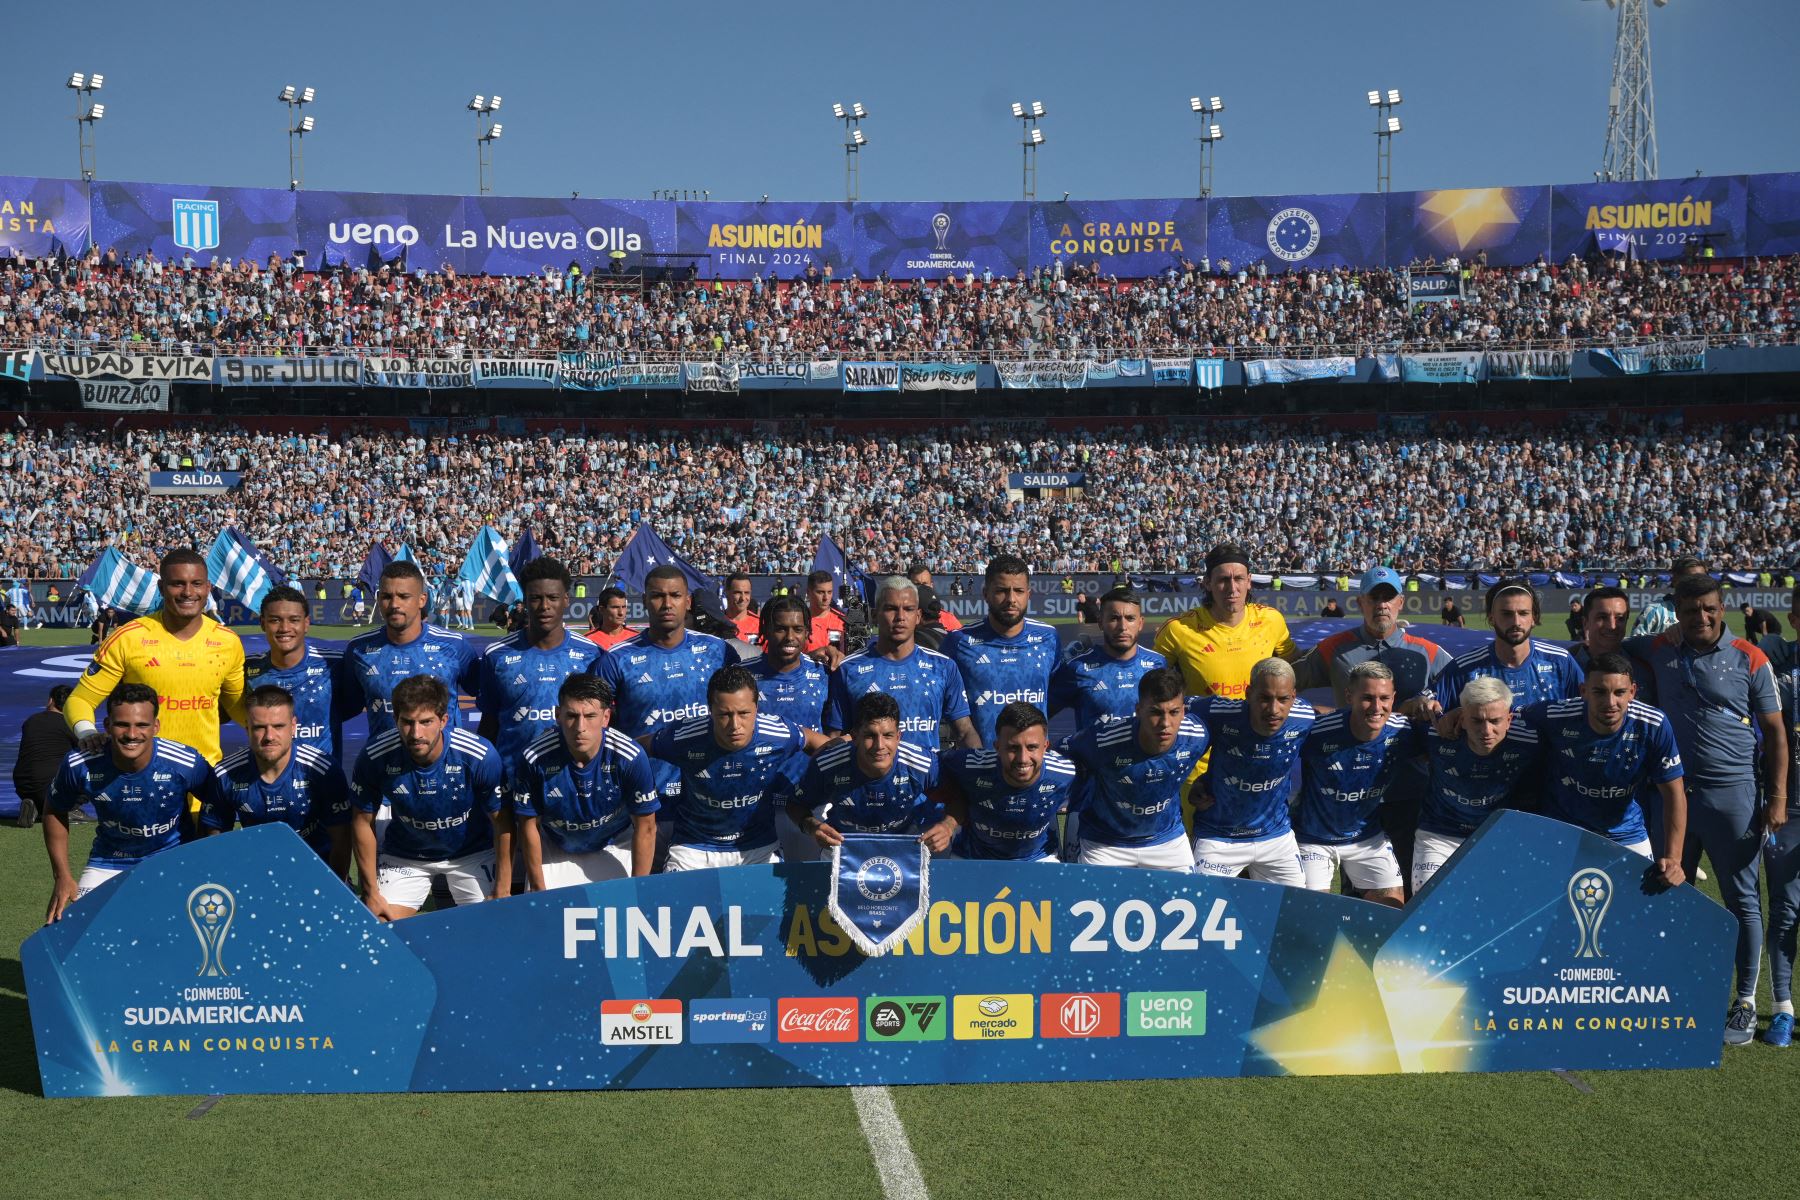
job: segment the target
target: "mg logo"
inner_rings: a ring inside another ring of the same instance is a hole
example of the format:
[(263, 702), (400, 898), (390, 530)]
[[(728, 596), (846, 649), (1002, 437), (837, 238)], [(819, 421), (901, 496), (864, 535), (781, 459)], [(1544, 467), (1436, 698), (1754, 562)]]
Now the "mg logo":
[(1102, 1018), (1102, 1009), (1092, 996), (1085, 995), (1075, 995), (1065, 1002), (1059, 1012), (1061, 1022), (1071, 1035), (1082, 1037), (1091, 1035), (1100, 1025)]
[(172, 226), (173, 242), (176, 247), (196, 252), (217, 248), (220, 243), (220, 224), (218, 201), (181, 199), (172, 201)]

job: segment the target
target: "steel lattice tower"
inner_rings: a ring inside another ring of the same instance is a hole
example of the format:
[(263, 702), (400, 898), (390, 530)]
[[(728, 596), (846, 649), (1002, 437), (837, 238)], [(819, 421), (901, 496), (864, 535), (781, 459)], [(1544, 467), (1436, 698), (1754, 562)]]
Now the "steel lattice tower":
[[(1599, 179), (1625, 181), (1657, 178), (1659, 172), (1648, 16), (1649, 0), (1606, 0), (1618, 13), (1605, 145)], [(1659, 8), (1668, 0), (1653, 0)]]

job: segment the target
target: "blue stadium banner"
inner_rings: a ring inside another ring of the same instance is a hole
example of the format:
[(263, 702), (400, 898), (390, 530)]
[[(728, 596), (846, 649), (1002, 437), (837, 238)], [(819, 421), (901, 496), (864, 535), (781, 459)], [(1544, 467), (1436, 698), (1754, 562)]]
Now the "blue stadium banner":
[(1197, 387), (1203, 390), (1214, 390), (1224, 386), (1224, 371), (1226, 360), (1219, 358), (1195, 358), (1193, 362), (1194, 381)]
[(91, 215), (87, 185), (77, 180), (0, 176), (0, 258), (31, 257), (53, 257), (60, 253), (74, 257), (84, 253), (89, 243)]
[(1800, 173), (1751, 175), (1747, 181), (1747, 253), (1758, 256), (1779, 256), (1800, 254)]
[[(1489, 264), (1499, 266), (1528, 265), (1549, 252), (1552, 199), (1549, 186), (1449, 189), (1389, 194), (1386, 198), (1385, 264), (1397, 268), (1429, 259), (1441, 263), (1453, 256), (1466, 263), (1483, 254)], [(1413, 299), (1441, 299), (1445, 296), (1415, 293)]]
[(189, 470), (176, 471), (153, 471), (149, 473), (148, 492), (152, 495), (220, 495), (236, 489), (241, 485), (243, 473), (235, 471)]
[(555, 360), (535, 359), (476, 359), (472, 364), (473, 379), (476, 387), (501, 387), (513, 389), (546, 389), (560, 386), (559, 362)]
[(164, 261), (180, 262), (190, 259), (197, 263), (248, 260), (262, 265), (272, 256), (288, 257), (296, 250), (296, 196), (311, 195), (283, 189), (238, 188), (138, 182), (95, 182), (90, 187), (93, 243), (117, 250), (124, 259), (151, 252)]
[(850, 269), (864, 279), (877, 277), (942, 279), (949, 275), (983, 277), (985, 272), (1009, 281), (1027, 266), (1027, 206), (1018, 202), (962, 202), (906, 203), (890, 202), (854, 205), (850, 215), (852, 250), (849, 260)]
[(1438, 302), (1462, 299), (1463, 293), (1460, 273), (1438, 270), (1413, 270), (1406, 275), (1407, 296), (1409, 303)]
[(591, 275), (604, 273), (616, 261), (630, 269), (640, 264), (646, 255), (659, 256), (675, 251), (674, 203), (667, 201), (607, 199), (498, 197), (490, 196), (463, 197), (460, 222), (433, 234), (446, 252), (460, 252), (467, 272), (492, 275), (540, 275), (548, 268), (566, 269), (572, 262)]
[(1079, 200), (1033, 204), (1030, 219), (1030, 262), (1032, 267), (1097, 263), (1102, 273), (1127, 278), (1153, 277), (1187, 262), (1198, 263), (1208, 255), (1206, 201), (1195, 199), (1150, 199), (1146, 200)]
[(1072, 489), (1085, 487), (1085, 472), (1010, 472), (1008, 476), (1007, 487), (1012, 490), (1043, 489)]
[(855, 238), (850, 205), (830, 203), (746, 203), (702, 202), (675, 205), (676, 253), (692, 261), (702, 279), (800, 278), (812, 267), (822, 272), (829, 265), (836, 280), (849, 278), (855, 259)]
[[(932, 862), (924, 920), (882, 957), (865, 958), (830, 914), (828, 863), (685, 872), (561, 889), (380, 925), (287, 826), (267, 825), (170, 850), (105, 884), (25, 943), (21, 955), (44, 1092), (52, 1097), (266, 1092), (560, 1090), (1092, 1080), (1224, 1076), (1716, 1067), (1735, 924), (1722, 908), (1691, 887), (1657, 891), (1642, 885), (1647, 862), (1611, 842), (1546, 819), (1507, 811), (1494, 816), (1402, 911), (1336, 895), (1239, 880), (1131, 869), (968, 861)], [(939, 1005), (942, 1034), (908, 1039), (884, 998), (923, 997)], [(507, 979), (508, 1037), (491, 1037), (494, 978)]]
[[(682, 390), (684, 380), (682, 366), (679, 362), (670, 361), (654, 363), (627, 363), (620, 366), (619, 387), (649, 390)], [(835, 370), (830, 378), (835, 381)]]
[(967, 392), (976, 390), (978, 382), (978, 366), (971, 363), (906, 363), (901, 365), (900, 385), (901, 391), (948, 391)]
[(1447, 352), (1400, 356), (1401, 377), (1404, 382), (1437, 384), (1478, 382), (1484, 378), (1485, 356), (1480, 352)]
[(1385, 197), (1379, 193), (1244, 197), (1209, 200), (1207, 251), (1216, 270), (1227, 262), (1235, 269), (1263, 264), (1272, 273), (1319, 267), (1370, 267), (1385, 263)]
[(842, 391), (847, 392), (891, 392), (900, 390), (900, 364), (889, 362), (865, 362), (845, 361), (841, 363), (842, 379)]
[[(622, 368), (617, 354), (594, 352), (564, 352), (559, 355), (559, 383), (562, 388), (581, 391), (613, 391), (620, 386)], [(678, 373), (680, 364), (672, 364)], [(679, 374), (674, 378), (679, 386)]]
[(1045, 360), (996, 361), (994, 365), (1001, 387), (1007, 389), (1081, 389), (1087, 386), (1089, 364), (1084, 360)]
[(357, 387), (363, 384), (363, 359), (351, 356), (248, 357), (224, 356), (213, 359), (213, 383), (218, 386), (314, 387)]
[[(1552, 188), (1551, 261), (1589, 254), (1600, 248), (1620, 249), (1639, 259), (1683, 258), (1709, 247), (1718, 257), (1742, 257), (1746, 252), (1748, 176), (1723, 176), (1683, 179), (1565, 185)], [(1601, 247), (1601, 234), (1612, 235), (1613, 246)], [(1619, 236), (1629, 240), (1628, 248), (1617, 245)]]

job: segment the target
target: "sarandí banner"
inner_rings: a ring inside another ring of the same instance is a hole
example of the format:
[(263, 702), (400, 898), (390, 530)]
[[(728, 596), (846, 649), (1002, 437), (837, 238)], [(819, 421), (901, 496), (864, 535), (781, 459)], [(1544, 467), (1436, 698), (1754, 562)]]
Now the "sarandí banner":
[(1246, 385), (1253, 386), (1268, 384), (1287, 384), (1350, 377), (1356, 373), (1356, 359), (1348, 356), (1333, 356), (1313, 359), (1247, 359), (1243, 364)]
[(686, 391), (693, 392), (734, 394), (740, 392), (740, 377), (737, 365), (732, 363), (704, 362), (688, 362), (683, 364)]
[(87, 184), (77, 180), (0, 176), (0, 258), (78, 256), (86, 251), (90, 235), (91, 214)]
[[(559, 355), (559, 386), (570, 390), (600, 392), (616, 390), (621, 384), (621, 377), (624, 370), (616, 353), (578, 352), (564, 352)], [(668, 364), (678, 376), (680, 364)]]
[(472, 363), (474, 386), (534, 389), (556, 388), (560, 383), (559, 362), (548, 359), (477, 359)]
[(1155, 386), (1189, 386), (1193, 381), (1193, 359), (1187, 357), (1175, 358), (1153, 357), (1150, 361), (1152, 373), (1152, 381)]
[(994, 363), (1001, 387), (1017, 389), (1081, 389), (1087, 386), (1087, 363), (1083, 361), (1057, 360), (1029, 360)]
[(79, 379), (112, 378), (131, 380), (159, 380), (209, 383), (213, 376), (213, 359), (195, 356), (106, 353), (91, 354), (45, 353), (41, 359), (45, 375)]
[(473, 387), (472, 362), (466, 359), (442, 359), (371, 356), (364, 360), (364, 379), (369, 386), (408, 389), (457, 389)]
[(130, 412), (168, 412), (171, 384), (166, 380), (115, 381), (105, 380), (82, 380), (78, 383), (82, 408), (89, 409)]
[(916, 835), (849, 834), (831, 852), (833, 885), (828, 904), (829, 914), (865, 957), (879, 957), (888, 953), (922, 921), (930, 900), (929, 879), (930, 851)]
[(844, 361), (842, 365), (842, 391), (847, 392), (892, 392), (900, 390), (900, 364), (891, 362), (860, 362)]
[(977, 364), (923, 364), (907, 363), (901, 365), (900, 384), (901, 390), (910, 392), (933, 391), (973, 392), (977, 389), (978, 369)]
[[(835, 872), (827, 862), (680, 872), (533, 893), (386, 924), (377, 921), (288, 827), (268, 824), (171, 849), (103, 884), (25, 942), (20, 957), (46, 1096), (608, 1089), (1046, 1081), (1236, 1076), (1716, 1067), (1736, 924), (1696, 888), (1648, 888), (1645, 861), (1612, 842), (1544, 818), (1508, 811), (1493, 816), (1401, 911), (1343, 896), (1230, 878), (1055, 864), (934, 860), (920, 868), (922, 919), (878, 957), (866, 957), (830, 909)], [(508, 1037), (474, 1036), (492, 1022), (496, 972), (507, 979)], [(862, 881), (879, 898), (895, 878), (882, 866)]]
[(1489, 380), (1566, 380), (1571, 379), (1573, 352), (1566, 350), (1536, 350), (1532, 351), (1489, 351), (1486, 356), (1486, 372)]
[(315, 387), (357, 387), (363, 384), (362, 358), (352, 356), (247, 357), (226, 356), (213, 359), (212, 382), (217, 386)]
[(1400, 356), (1401, 377), (1404, 382), (1440, 384), (1479, 382), (1483, 377), (1486, 356), (1480, 352), (1455, 352)]
[(25, 351), (0, 351), (0, 377), (21, 381), (29, 381), (34, 378), (38, 365), (38, 353), (32, 349)]

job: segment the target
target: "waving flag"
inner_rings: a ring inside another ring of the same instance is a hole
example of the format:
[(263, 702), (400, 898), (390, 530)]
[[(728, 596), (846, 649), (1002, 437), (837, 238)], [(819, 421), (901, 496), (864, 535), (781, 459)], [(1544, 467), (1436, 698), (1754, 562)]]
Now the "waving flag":
[(508, 557), (509, 565), (516, 576), (528, 563), (543, 556), (543, 552), (536, 542), (529, 527), (525, 527), (521, 535), (510, 551)]
[(79, 576), (78, 585), (90, 591), (103, 606), (122, 609), (140, 614), (152, 611), (160, 606), (159, 578), (156, 573), (131, 563), (117, 549), (109, 547)]
[(698, 570), (679, 555), (645, 522), (640, 525), (614, 565), (614, 574), (630, 591), (641, 592), (648, 572), (658, 566), (673, 565), (681, 569), (692, 591), (709, 593), (716, 596), (720, 589), (719, 581)]
[(234, 527), (226, 527), (217, 537), (207, 554), (207, 565), (211, 583), (253, 612), (259, 611), (263, 599), (272, 588), (287, 583), (284, 573), (264, 556)]
[(372, 542), (364, 563), (357, 576), (357, 580), (364, 588), (371, 599), (379, 592), (379, 582), (381, 574), (391, 559), (383, 543), (378, 540)]
[(391, 561), (402, 561), (417, 562), (416, 558), (409, 545), (404, 542), (400, 542), (398, 550), (391, 555)]
[(867, 603), (870, 599), (868, 592), (869, 581), (864, 572), (852, 565), (844, 551), (830, 535), (821, 536), (812, 571), (828, 571), (832, 574), (839, 606), (846, 595), (854, 594)]
[(503, 603), (514, 603), (523, 599), (523, 592), (508, 561), (506, 544), (496, 530), (484, 524), (467, 554), (457, 577), (458, 581), (471, 585), (477, 593)]

